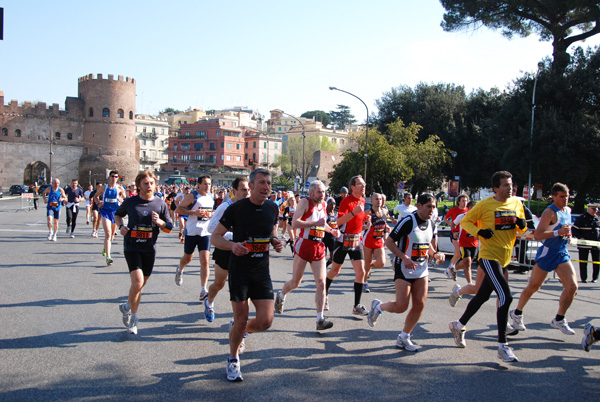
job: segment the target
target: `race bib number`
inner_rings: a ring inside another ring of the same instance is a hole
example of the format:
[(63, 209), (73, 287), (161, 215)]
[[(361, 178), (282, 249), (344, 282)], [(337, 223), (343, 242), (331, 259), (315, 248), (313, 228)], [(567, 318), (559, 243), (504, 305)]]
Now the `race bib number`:
[(325, 232), (325, 228), (321, 226), (314, 226), (310, 228), (308, 236), (308, 239), (311, 240), (320, 242), (323, 241), (324, 236)]
[(354, 250), (359, 247), (360, 235), (358, 234), (344, 234), (343, 239), (343, 244), (344, 250), (348, 251), (350, 250)]
[(49, 203), (49, 207), (54, 208), (58, 207), (59, 205), (60, 204), (56, 201), (51, 202)]
[(516, 211), (495, 211), (495, 230), (511, 230), (516, 228)]
[(427, 255), (427, 251), (428, 251), (430, 246), (429, 243), (413, 243), (412, 249), (411, 252), (411, 260), (417, 262), (422, 262), (426, 260)]
[(383, 227), (377, 227), (373, 229), (373, 239), (377, 239), (375, 240), (382, 239), (384, 236), (385, 228)]
[(153, 236), (152, 228), (150, 227), (134, 227), (130, 232), (130, 236), (131, 238), (144, 240), (151, 239)]
[(205, 221), (209, 221), (213, 214), (213, 209), (211, 208), (206, 208), (200, 207), (198, 210), (198, 220)]
[(249, 238), (244, 244), (247, 249), (250, 253), (248, 255), (252, 258), (259, 258), (264, 256), (269, 251), (271, 238)]
[(336, 220), (330, 220), (328, 224), (331, 228), (332, 229), (338, 229), (338, 225)]

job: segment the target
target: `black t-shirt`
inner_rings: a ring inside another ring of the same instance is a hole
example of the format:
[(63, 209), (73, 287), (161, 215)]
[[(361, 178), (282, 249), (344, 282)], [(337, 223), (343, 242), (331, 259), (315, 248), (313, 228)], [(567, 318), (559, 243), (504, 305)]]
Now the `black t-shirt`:
[(77, 187), (74, 191), (70, 186), (65, 190), (67, 197), (67, 202), (69, 203), (73, 203), (77, 197), (83, 198), (84, 196), (83, 190), (79, 187)]
[(124, 239), (124, 251), (150, 252), (155, 251), (155, 245), (160, 228), (152, 222), (152, 211), (157, 212), (162, 220), (166, 222), (165, 230), (170, 231), (173, 227), (171, 218), (166, 204), (162, 199), (155, 197), (149, 201), (143, 199), (138, 195), (125, 199), (121, 205), (120, 205), (115, 214), (121, 217), (129, 216), (127, 227), (130, 229)]
[(247, 262), (261, 261), (268, 258), (268, 253), (272, 231), (278, 220), (278, 206), (273, 202), (269, 200), (265, 201), (262, 205), (257, 205), (251, 202), (249, 197), (238, 201), (227, 208), (219, 222), (227, 229), (233, 233), (233, 241), (241, 243), (244, 242), (250, 253), (240, 257), (233, 255), (233, 258), (242, 259)]

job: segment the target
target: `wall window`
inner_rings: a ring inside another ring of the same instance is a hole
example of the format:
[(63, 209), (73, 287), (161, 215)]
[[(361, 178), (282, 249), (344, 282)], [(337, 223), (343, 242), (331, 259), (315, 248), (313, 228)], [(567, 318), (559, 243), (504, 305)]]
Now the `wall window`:
[(191, 136), (190, 135), (190, 131), (185, 131), (184, 135), (187, 137)]
[(248, 142), (245, 143), (245, 147), (247, 150), (248, 146)]
[(131, 110), (129, 113), (129, 119), (132, 120), (133, 120), (133, 113)]
[(274, 149), (277, 150), (278, 148), (278, 144), (276, 143), (274, 143)]
[(236, 148), (237, 150), (241, 150), (241, 144), (237, 143), (239, 144), (236, 144)]
[(204, 149), (203, 145), (205, 144), (196, 142), (195, 144), (194, 142), (194, 150), (199, 151)]
[(209, 158), (209, 162), (214, 163), (216, 162), (216, 156), (214, 155), (210, 155)]
[(216, 130), (216, 136), (220, 136), (220, 130)]
[(195, 134), (196, 137), (202, 138), (206, 138), (206, 131), (196, 131)]
[(223, 149), (224, 147), (224, 142), (221, 142), (220, 144), (220, 148)]
[(2, 136), (8, 136), (8, 132), (7, 128), (2, 128)]
[(220, 158), (223, 162), (224, 159), (224, 155), (222, 154), (221, 153)]
[(235, 157), (236, 159), (236, 161), (241, 162), (241, 155), (240, 157), (239, 155)]
[(265, 153), (263, 153), (263, 158), (262, 156), (263, 161), (265, 161), (266, 163), (267, 159), (267, 154)]
[(248, 159), (248, 155), (246, 152), (244, 159), (248, 160), (246, 159)]
[(278, 131), (281, 131), (282, 128), (280, 127), (278, 127)]
[(61, 134), (60, 132), (56, 132), (55, 135), (55, 139), (57, 139), (57, 140), (61, 138)]
[(227, 143), (227, 149), (232, 149), (232, 143)]
[(264, 142), (263, 144), (263, 148), (266, 149), (267, 147), (267, 142)]
[(210, 144), (210, 148), (208, 148), (212, 151), (216, 150), (216, 147), (214, 142), (211, 142)]
[(255, 140), (253, 143), (253, 148), (256, 148), (257, 143)]
[(118, 109), (117, 113), (117, 117), (120, 118), (124, 118), (124, 111), (122, 109)]
[(231, 155), (227, 155), (226, 158), (227, 161), (231, 161)]
[(89, 117), (93, 117), (94, 115), (93, 108), (90, 107), (89, 110)]
[(102, 117), (110, 117), (110, 110), (108, 108), (104, 108), (102, 111)]
[(340, 144), (342, 144), (343, 145), (345, 141), (343, 140), (345, 139), (340, 139)]
[(21, 131), (20, 129), (16, 129), (15, 132), (15, 136), (17, 137), (21, 137)]
[(72, 133), (68, 133), (67, 135), (67, 139), (70, 140), (72, 140), (73, 136)]

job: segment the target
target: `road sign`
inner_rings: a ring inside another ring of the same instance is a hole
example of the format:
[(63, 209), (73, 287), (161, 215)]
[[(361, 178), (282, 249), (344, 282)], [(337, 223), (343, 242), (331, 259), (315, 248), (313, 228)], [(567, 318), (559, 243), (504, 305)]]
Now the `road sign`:
[(310, 184), (311, 183), (307, 181), (306, 183), (305, 181), (305, 187), (308, 188)]
[(405, 182), (401, 181), (398, 184), (398, 189), (404, 189), (405, 185)]

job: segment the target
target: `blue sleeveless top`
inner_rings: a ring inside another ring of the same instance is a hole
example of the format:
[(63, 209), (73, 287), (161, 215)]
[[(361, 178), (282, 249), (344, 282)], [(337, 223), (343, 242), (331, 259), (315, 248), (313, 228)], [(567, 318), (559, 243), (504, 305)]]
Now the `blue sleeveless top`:
[(57, 190), (53, 192), (51, 187), (47, 200), (48, 201), (47, 205), (47, 209), (58, 210), (60, 210), (61, 206), (60, 197), (61, 197), (60, 188), (57, 188)]
[[(568, 210), (564, 211), (559, 210), (555, 205), (551, 205), (547, 207), (552, 209), (556, 212), (557, 216), (557, 220), (554, 224), (549, 226), (548, 229), (553, 231), (559, 229), (565, 225), (571, 225), (571, 217), (570, 208), (565, 208)], [(543, 245), (548, 248), (557, 250), (560, 249), (566, 249), (569, 242), (569, 236), (558, 236), (543, 240), (542, 241)]]
[(118, 191), (116, 185), (112, 190), (107, 186), (104, 191), (103, 196), (103, 204), (101, 208), (106, 211), (116, 211), (119, 205), (118, 200)]

